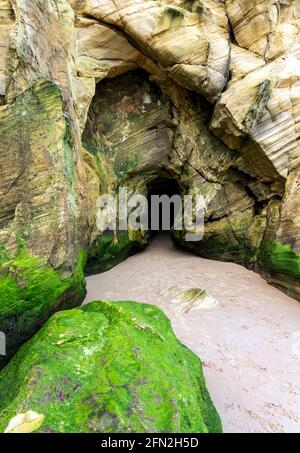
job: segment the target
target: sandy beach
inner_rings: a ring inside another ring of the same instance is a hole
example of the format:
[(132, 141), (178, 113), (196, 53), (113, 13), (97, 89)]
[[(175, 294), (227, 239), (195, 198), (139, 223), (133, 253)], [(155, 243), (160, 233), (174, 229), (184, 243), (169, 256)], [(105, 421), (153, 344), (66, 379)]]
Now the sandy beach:
[[(221, 416), (225, 432), (300, 432), (300, 304), (266, 283), (260, 276), (238, 265), (203, 259), (176, 247), (168, 236), (161, 235), (153, 238), (149, 247), (144, 251), (130, 258), (106, 273), (93, 276), (87, 279), (88, 292), (85, 303), (95, 300), (133, 300), (157, 305), (169, 316), (176, 334), (181, 341), (201, 357), (209, 391), (214, 402)], [(178, 313), (178, 307), (167, 290), (175, 285), (181, 285), (186, 288), (205, 288), (214, 300), (214, 304), (200, 304), (186, 313)]]

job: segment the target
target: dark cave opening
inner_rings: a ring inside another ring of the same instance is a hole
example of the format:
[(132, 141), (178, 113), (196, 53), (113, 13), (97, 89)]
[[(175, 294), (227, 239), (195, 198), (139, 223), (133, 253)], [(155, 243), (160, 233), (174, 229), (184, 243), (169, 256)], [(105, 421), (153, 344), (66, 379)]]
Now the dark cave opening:
[[(178, 207), (174, 201), (174, 196), (181, 196), (180, 189), (178, 182), (174, 179), (166, 177), (159, 177), (152, 181), (148, 186), (148, 214), (150, 238), (159, 233), (171, 232), (173, 228), (175, 219), (178, 212)], [(158, 199), (156, 204), (155, 202), (155, 198), (159, 197), (159, 207), (157, 210)], [(170, 219), (169, 220), (167, 229), (164, 220)], [(152, 218), (156, 215), (156, 219)]]

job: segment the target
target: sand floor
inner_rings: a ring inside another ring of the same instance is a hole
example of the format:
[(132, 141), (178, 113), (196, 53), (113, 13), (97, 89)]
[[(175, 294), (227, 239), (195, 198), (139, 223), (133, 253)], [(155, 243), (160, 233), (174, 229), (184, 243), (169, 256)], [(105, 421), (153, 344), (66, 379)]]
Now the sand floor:
[[(288, 297), (266, 283), (260, 276), (237, 265), (202, 259), (186, 251), (176, 248), (167, 236), (156, 236), (148, 248), (107, 272), (87, 279), (88, 294), (85, 302), (99, 299), (112, 300), (133, 300), (155, 304), (164, 310), (171, 320), (175, 332), (179, 339), (201, 357), (208, 388), (222, 419), (225, 432), (300, 432), (300, 303)], [(219, 303), (213, 307), (192, 310), (188, 313), (179, 315), (170, 297), (165, 294), (165, 290), (176, 284), (207, 289)]]

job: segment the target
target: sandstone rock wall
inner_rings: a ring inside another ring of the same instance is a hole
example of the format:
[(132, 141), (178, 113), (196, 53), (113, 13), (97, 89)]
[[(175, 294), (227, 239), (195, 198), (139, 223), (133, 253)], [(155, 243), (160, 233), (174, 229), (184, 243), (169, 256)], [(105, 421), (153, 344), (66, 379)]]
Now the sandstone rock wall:
[(55, 310), (80, 303), (85, 294), (83, 272), (87, 225), (86, 215), (82, 207), (86, 187), (84, 169), (80, 153), (80, 139), (75, 97), (76, 74), (75, 63), (75, 15), (67, 1), (30, 2), (18, 0), (10, 2), (1, 2), (6, 12), (6, 34), (5, 65), (1, 65), (3, 85), (0, 110), (1, 160), (0, 204), (1, 208), (0, 254), (1, 272), (0, 295), (1, 305), (0, 330), (7, 334), (7, 359), (11, 356), (22, 342), (31, 336)]

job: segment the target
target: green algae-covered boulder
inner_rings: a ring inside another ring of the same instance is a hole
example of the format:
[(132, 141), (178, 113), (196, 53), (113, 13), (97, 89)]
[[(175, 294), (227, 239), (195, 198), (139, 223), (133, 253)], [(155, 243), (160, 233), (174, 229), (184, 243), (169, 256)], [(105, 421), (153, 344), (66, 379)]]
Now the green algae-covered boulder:
[(176, 339), (168, 319), (161, 310), (151, 305), (128, 302), (105, 302), (92, 302), (84, 307), (56, 313), (37, 334), (23, 346), (0, 374), (0, 432), (118, 432), (218, 432), (222, 431), (221, 422), (207, 391), (199, 358)]

